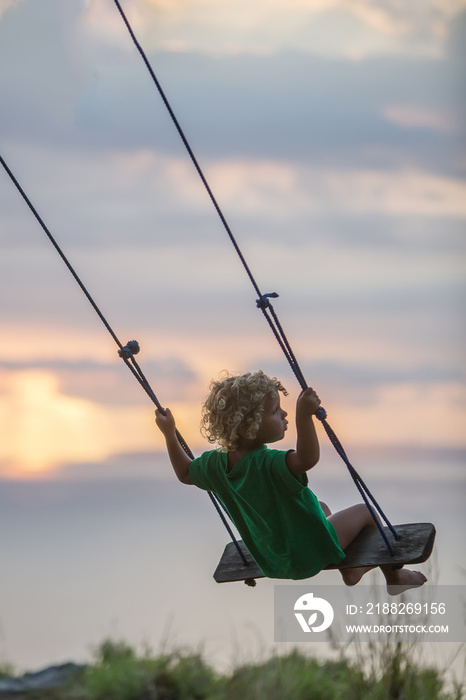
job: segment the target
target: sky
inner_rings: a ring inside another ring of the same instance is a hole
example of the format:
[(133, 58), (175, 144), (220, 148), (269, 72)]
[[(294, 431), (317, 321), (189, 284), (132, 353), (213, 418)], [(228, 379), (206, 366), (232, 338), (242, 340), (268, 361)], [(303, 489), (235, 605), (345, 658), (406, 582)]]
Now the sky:
[[(356, 465), (362, 462), (368, 482), (393, 477), (403, 490), (410, 484), (441, 483), (453, 499), (464, 486), (465, 424), (464, 224), (466, 219), (464, 66), (466, 15), (465, 0), (326, 0), (127, 0), (122, 3), (262, 291), (280, 293), (274, 305), (310, 385), (318, 391), (333, 426)], [(179, 428), (195, 453), (207, 448), (199, 432), (200, 408), (211, 380), (224, 371), (263, 370), (280, 378), (290, 392), (285, 406), (291, 415), (299, 387), (255, 303), (255, 294), (114, 5), (110, 0), (0, 0), (0, 149), (6, 161), (123, 343), (136, 337), (141, 346), (140, 364), (162, 404), (173, 408)], [(173, 482), (153, 418), (153, 406), (116, 354), (116, 346), (4, 172), (0, 173), (0, 488), (64, 488), (87, 483)], [(326, 446), (320, 472), (337, 486), (348, 477)], [(286, 447), (294, 443), (291, 429)]]

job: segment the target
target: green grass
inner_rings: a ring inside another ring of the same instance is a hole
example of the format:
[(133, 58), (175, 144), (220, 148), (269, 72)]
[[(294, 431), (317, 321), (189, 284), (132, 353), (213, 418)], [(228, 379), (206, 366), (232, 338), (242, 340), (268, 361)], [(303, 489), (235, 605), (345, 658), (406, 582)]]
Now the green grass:
[(4, 661), (0, 661), (0, 678), (5, 677), (14, 676), (15, 672), (14, 666), (13, 665), (9, 663)]
[(207, 665), (200, 655), (175, 652), (152, 657), (147, 653), (138, 657), (134, 651), (123, 642), (106, 641), (98, 648), (96, 664), (88, 668), (79, 686), (80, 697), (87, 700), (201, 700), (212, 697), (220, 680), (214, 670)]
[[(133, 700), (462, 700), (463, 695), (461, 686), (447, 686), (444, 673), (435, 668), (422, 666), (414, 652), (414, 647), (403, 643), (370, 644), (360, 649), (355, 660), (349, 660), (344, 650), (338, 660), (320, 661), (297, 650), (284, 655), (275, 655), (262, 662), (247, 664), (238, 667), (228, 674), (219, 673), (205, 661), (202, 654), (178, 651), (156, 655), (147, 651), (139, 655), (124, 642), (107, 639), (96, 649), (94, 661), (65, 688), (56, 692), (21, 696), (21, 700)], [(0, 673), (10, 669), (5, 664)]]
[(339, 660), (319, 661), (297, 650), (282, 656), (274, 656), (262, 662), (242, 665), (229, 674), (219, 674), (200, 655), (187, 652), (175, 652), (153, 656), (146, 652), (140, 656), (124, 642), (106, 640), (97, 648), (95, 664), (89, 667), (78, 682), (63, 696), (64, 700), (461, 700), (463, 696), (461, 687), (447, 687), (444, 674), (437, 669), (424, 667), (414, 660), (411, 647), (402, 643), (375, 645), (365, 649), (370, 659), (352, 661), (342, 656)]

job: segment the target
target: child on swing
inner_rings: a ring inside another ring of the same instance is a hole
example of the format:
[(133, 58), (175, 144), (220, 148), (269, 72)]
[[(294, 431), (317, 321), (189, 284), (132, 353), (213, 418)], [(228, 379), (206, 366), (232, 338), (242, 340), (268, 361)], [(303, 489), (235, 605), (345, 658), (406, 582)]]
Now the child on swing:
[[(307, 472), (319, 461), (319, 445), (313, 419), (320, 402), (315, 390), (308, 388), (299, 395), (296, 408), (297, 445), (295, 450), (284, 451), (269, 449), (267, 445), (282, 440), (288, 424), (286, 411), (280, 406), (280, 393), (288, 394), (280, 382), (259, 371), (236, 376), (227, 376), (211, 384), (210, 393), (203, 407), (202, 429), (209, 442), (220, 444), (220, 449), (209, 451), (193, 460), (188, 457), (176, 437), (175, 421), (170, 410), (156, 412), (156, 422), (165, 438), (169, 457), (179, 481), (216, 493), (226, 507), (246, 546), (264, 574), (270, 578), (303, 579), (313, 576), (330, 564), (338, 565), (344, 558), (344, 551), (363, 528), (376, 526), (366, 505), (360, 504), (332, 514), (326, 504), (320, 503), (308, 486)], [(386, 580), (388, 592), (393, 595), (408, 589), (421, 586), (427, 579), (422, 573), (388, 566), (380, 566)], [(340, 569), (345, 585), (354, 586), (371, 567)]]

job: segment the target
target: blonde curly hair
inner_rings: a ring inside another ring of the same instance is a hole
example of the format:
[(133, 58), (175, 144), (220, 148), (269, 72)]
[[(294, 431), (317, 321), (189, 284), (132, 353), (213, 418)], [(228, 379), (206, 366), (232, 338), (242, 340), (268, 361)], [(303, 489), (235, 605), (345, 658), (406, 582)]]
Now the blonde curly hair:
[(222, 451), (237, 450), (239, 441), (241, 428), (244, 436), (253, 439), (258, 431), (264, 410), (264, 403), (267, 396), (272, 396), (280, 391), (287, 396), (287, 392), (278, 379), (268, 377), (262, 370), (255, 372), (250, 372), (240, 375), (233, 375), (227, 374), (217, 381), (213, 380), (210, 386), (210, 392), (202, 408), (201, 432), (210, 443), (218, 443)]

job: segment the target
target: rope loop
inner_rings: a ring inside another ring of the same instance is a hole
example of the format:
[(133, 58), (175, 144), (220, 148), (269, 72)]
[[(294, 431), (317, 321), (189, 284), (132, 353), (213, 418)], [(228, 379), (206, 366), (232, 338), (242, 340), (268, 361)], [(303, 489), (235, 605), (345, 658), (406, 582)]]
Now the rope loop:
[(264, 310), (270, 307), (270, 303), (269, 298), (277, 298), (279, 297), (278, 293), (274, 292), (273, 293), (269, 293), (263, 294), (260, 298), (256, 300), (256, 304), (257, 308)]
[(128, 342), (126, 346), (118, 350), (118, 355), (122, 358), (126, 360), (131, 359), (134, 355), (138, 354), (140, 350), (140, 346), (136, 340), (133, 340)]

